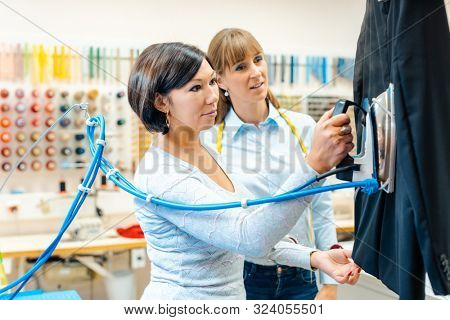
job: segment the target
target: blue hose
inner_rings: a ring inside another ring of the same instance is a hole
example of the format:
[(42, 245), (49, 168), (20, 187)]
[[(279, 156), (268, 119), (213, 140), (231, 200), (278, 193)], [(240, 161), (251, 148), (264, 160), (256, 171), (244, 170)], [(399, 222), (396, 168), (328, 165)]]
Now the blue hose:
[[(94, 142), (95, 127), (100, 127), (100, 132), (99, 139), (105, 141), (105, 121), (103, 116), (97, 115), (89, 119), (90, 123), (86, 129), (89, 145), (89, 149), (93, 158), (81, 186), (91, 189), (99, 170), (106, 174), (113, 183), (125, 191), (138, 198), (159, 205), (178, 210), (191, 210), (195, 211), (212, 210), (219, 210), (240, 207), (243, 205), (237, 201), (233, 202), (192, 205), (165, 200), (156, 197), (152, 197), (138, 189), (132, 184), (118, 171), (113, 171), (114, 167), (108, 160), (103, 157), (104, 145), (100, 142)], [(49, 259), (56, 248), (64, 233), (73, 221), (84, 202), (87, 196), (86, 192), (80, 190), (77, 194), (56, 237), (49, 246), (40, 256), (32, 267), (22, 276), (18, 279), (0, 289), (0, 295), (13, 288), (20, 285), (8, 299), (13, 299), (20, 291), (37, 270)], [(329, 191), (347, 188), (361, 187), (364, 192), (371, 193), (377, 190), (378, 186), (376, 179), (367, 179), (363, 181), (344, 183), (303, 190), (315, 182), (316, 178), (314, 177), (302, 185), (295, 188), (285, 193), (279, 195), (257, 199), (247, 201), (247, 205), (251, 206), (285, 201)]]
[[(64, 233), (76, 216), (87, 196), (87, 192), (79, 191), (76, 195), (63, 223), (60, 230), (55, 238), (49, 246), (40, 256), (35, 263), (23, 276), (11, 283), (0, 289), (0, 295), (11, 289), (19, 285), (12, 295), (8, 296), (9, 300), (14, 298), (26, 284), (36, 271), (49, 259), (56, 248)], [(100, 163), (104, 149), (105, 148), (100, 143), (94, 154), (93, 160), (90, 165), (83, 181), (82, 186), (90, 189), (92, 186), (98, 173), (100, 167)], [(99, 120), (95, 118), (91, 120), (101, 123), (100, 128), (101, 128), (100, 137), (101, 141), (105, 139), (105, 131), (104, 120), (101, 116)], [(87, 130), (88, 134), (89, 130)]]

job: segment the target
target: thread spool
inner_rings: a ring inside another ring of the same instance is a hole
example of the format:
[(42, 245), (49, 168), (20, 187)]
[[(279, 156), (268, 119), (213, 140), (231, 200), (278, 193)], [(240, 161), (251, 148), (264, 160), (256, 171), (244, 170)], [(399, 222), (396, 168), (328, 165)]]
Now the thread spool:
[(42, 165), (40, 161), (38, 160), (34, 160), (33, 162), (32, 160), (31, 167), (33, 171), (39, 171), (42, 167)]
[(26, 123), (26, 122), (25, 118), (21, 117), (18, 117), (15, 121), (15, 123), (16, 127), (21, 128), (25, 127)]
[(59, 136), (59, 140), (63, 142), (66, 142), (70, 140), (71, 135), (69, 133), (65, 132), (61, 133)]
[(55, 118), (51, 117), (50, 117), (46, 119), (45, 124), (47, 127), (51, 127), (55, 122)]
[(10, 162), (3, 162), (2, 165), (2, 170), (6, 172), (9, 172), (11, 170), (12, 166)]
[(37, 103), (33, 103), (30, 108), (31, 112), (35, 113), (39, 112), (40, 108), (39, 104)]
[(40, 133), (36, 131), (35, 131), (31, 133), (30, 138), (33, 142), (37, 141), (39, 139), (40, 135)]
[(35, 118), (31, 121), (31, 125), (34, 127), (39, 127), (41, 124), (41, 122), (39, 118)]
[(69, 126), (71, 122), (72, 121), (68, 118), (62, 118), (64, 119), (60, 120), (60, 123), (61, 127), (65, 128)]
[(24, 162), (20, 162), (18, 165), (17, 169), (20, 171), (26, 171), (27, 167), (27, 164)]
[(6, 131), (2, 131), (4, 132), (0, 133), (0, 140), (5, 143), (7, 143), (11, 141), (11, 136), (10, 132)]
[(39, 90), (37, 89), (33, 89), (31, 92), (31, 96), (34, 98), (38, 98), (39, 96)]
[(74, 137), (76, 141), (82, 141), (85, 137), (85, 135), (81, 133), (77, 133), (79, 134), (75, 134)]
[(15, 137), (18, 142), (24, 142), (26, 139), (26, 134), (22, 131), (18, 131), (20, 132), (17, 132)]
[(82, 99), (84, 95), (84, 91), (77, 91), (76, 93), (75, 91), (74, 98), (77, 102), (80, 102)]
[(3, 157), (10, 157), (12, 153), (11, 149), (9, 147), (5, 147), (1, 149), (1, 153)]
[(9, 94), (9, 90), (5, 89), (1, 89), (0, 94), (1, 97), (5, 99), (8, 98)]
[(55, 161), (51, 160), (49, 160), (48, 162), (47, 160), (46, 166), (47, 170), (51, 171), (55, 170), (57, 166)]
[(26, 153), (26, 149), (22, 146), (19, 146), (16, 150), (16, 152), (17, 156), (21, 157)]
[(24, 103), (20, 102), (18, 102), (15, 106), (15, 111), (18, 113), (22, 113), (26, 111), (26, 107)]
[(52, 89), (47, 89), (45, 92), (45, 94), (46, 98), (51, 99), (54, 97), (55, 93), (56, 92)]
[(5, 103), (3, 103), (0, 108), (2, 112), (7, 112), (11, 109), (10, 108), (9, 104)]
[(55, 141), (56, 137), (56, 136), (55, 132), (51, 131), (49, 132), (48, 132), (46, 136), (46, 140), (49, 142), (51, 142)]
[(37, 147), (35, 147), (31, 150), (31, 154), (35, 157), (37, 157), (41, 155), (41, 150), (40, 148), (36, 146)]
[(81, 155), (85, 153), (85, 148), (81, 147), (77, 147), (75, 150), (76, 155)]
[(68, 147), (63, 147), (61, 150), (61, 155), (66, 156), (70, 156), (72, 154), (72, 150)]
[(60, 93), (62, 99), (63, 98), (64, 99), (68, 97), (69, 96), (69, 92), (65, 90)]
[(69, 108), (69, 106), (67, 105), (61, 105), (59, 109), (60, 109), (61, 113), (65, 113)]
[(10, 127), (11, 123), (11, 121), (8, 116), (7, 118), (6, 116), (4, 117), (2, 117), (0, 121), (0, 126), (4, 128), (6, 128)]
[(99, 95), (99, 91), (96, 89), (92, 89), (88, 91), (87, 95), (88, 99), (93, 100), (95, 100), (98, 96)]
[(15, 90), (15, 95), (17, 99), (22, 99), (24, 96), (25, 95), (24, 90), (23, 90), (19, 88)]
[(44, 109), (47, 113), (52, 113), (55, 109), (54, 103), (53, 105), (51, 102), (49, 102), (45, 104)]
[(47, 156), (51, 157), (55, 155), (56, 153), (56, 148), (53, 146), (49, 146), (45, 149), (47, 150), (45, 151)]

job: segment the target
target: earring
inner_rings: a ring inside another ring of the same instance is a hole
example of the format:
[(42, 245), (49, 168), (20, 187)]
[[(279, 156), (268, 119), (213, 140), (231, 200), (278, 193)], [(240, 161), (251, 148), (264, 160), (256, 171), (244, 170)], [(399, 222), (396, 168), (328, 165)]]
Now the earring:
[(170, 126), (169, 116), (169, 112), (167, 112), (166, 115), (166, 124), (168, 130)]
[(225, 89), (224, 95), (225, 97), (229, 97), (229, 92), (226, 90)]

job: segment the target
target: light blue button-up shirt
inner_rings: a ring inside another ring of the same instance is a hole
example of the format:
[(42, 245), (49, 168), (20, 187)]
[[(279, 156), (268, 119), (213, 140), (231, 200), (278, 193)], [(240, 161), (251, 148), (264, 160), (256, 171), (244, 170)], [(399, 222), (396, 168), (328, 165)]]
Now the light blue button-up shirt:
[[(280, 115), (276, 108), (270, 105), (268, 117), (257, 126), (243, 122), (231, 108), (225, 119), (225, 126), (223, 131), (221, 160), (225, 167), (226, 172), (239, 178), (240, 182), (257, 198), (273, 195), (286, 180), (297, 170), (306, 171), (304, 157), (298, 141), (288, 124)], [(289, 233), (289, 236), (294, 238), (302, 245), (309, 247), (315, 247), (321, 250), (328, 250), (331, 245), (337, 242), (331, 196), (331, 192), (316, 195), (307, 213), (303, 215)], [(291, 111), (282, 110), (296, 127), (307, 149), (310, 150), (315, 125), (315, 121), (308, 115)], [(269, 265), (280, 264), (294, 266), (293, 257), (289, 257), (290, 251), (280, 251), (276, 260), (246, 257), (247, 261), (263, 265)], [(202, 134), (202, 141), (216, 148), (218, 125)], [(337, 284), (334, 280), (324, 273), (320, 271), (320, 283), (325, 284)]]

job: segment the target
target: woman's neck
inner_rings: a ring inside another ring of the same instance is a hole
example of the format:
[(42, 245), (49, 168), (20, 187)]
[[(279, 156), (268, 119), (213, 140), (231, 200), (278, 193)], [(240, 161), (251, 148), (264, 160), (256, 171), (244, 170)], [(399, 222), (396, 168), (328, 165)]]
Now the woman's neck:
[(233, 103), (233, 108), (239, 118), (244, 122), (253, 124), (257, 126), (266, 119), (269, 113), (269, 109), (266, 100), (262, 100), (255, 103), (241, 103), (239, 102)]
[(157, 145), (164, 150), (173, 154), (187, 153), (201, 149), (199, 134), (187, 128), (171, 128), (167, 134), (159, 137)]

